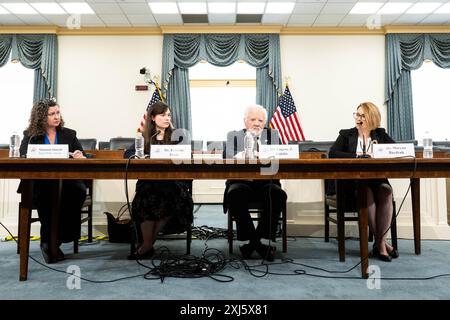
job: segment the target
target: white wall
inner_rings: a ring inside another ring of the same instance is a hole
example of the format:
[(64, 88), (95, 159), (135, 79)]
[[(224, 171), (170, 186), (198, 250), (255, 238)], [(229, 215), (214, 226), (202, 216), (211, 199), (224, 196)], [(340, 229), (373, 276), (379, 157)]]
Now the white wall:
[(162, 47), (162, 36), (59, 36), (58, 84), (58, 99), (67, 126), (75, 128), (80, 138), (97, 137), (98, 140), (119, 136), (134, 136), (140, 119), (144, 113), (153, 91), (135, 91), (135, 84), (144, 84), (143, 77), (139, 73), (139, 69), (144, 66), (149, 67), (153, 74), (161, 75)]

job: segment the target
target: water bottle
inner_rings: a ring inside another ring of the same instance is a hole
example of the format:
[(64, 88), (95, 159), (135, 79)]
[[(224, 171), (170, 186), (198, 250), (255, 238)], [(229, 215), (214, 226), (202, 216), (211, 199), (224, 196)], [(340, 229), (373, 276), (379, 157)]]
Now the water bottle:
[(431, 136), (429, 132), (425, 132), (423, 140), (423, 158), (433, 158), (433, 144)]
[(135, 139), (135, 156), (138, 158), (144, 158), (144, 138), (141, 132), (137, 132)]
[(9, 153), (9, 157), (14, 158), (19, 158), (20, 156), (20, 145), (21, 141), (20, 136), (16, 133), (18, 132), (14, 132), (10, 139)]
[(251, 131), (247, 130), (244, 139), (244, 155), (246, 159), (254, 159), (255, 157), (254, 149), (255, 145), (255, 142), (254, 135)]

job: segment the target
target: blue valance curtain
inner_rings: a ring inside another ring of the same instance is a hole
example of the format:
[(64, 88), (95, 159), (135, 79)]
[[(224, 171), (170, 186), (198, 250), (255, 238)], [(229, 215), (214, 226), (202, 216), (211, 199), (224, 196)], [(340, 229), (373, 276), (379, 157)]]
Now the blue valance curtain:
[(163, 46), (162, 89), (166, 96), (166, 100), (171, 107), (175, 126), (191, 130), (190, 93), (188, 68), (193, 66), (201, 60), (205, 60), (216, 66), (227, 66), (239, 60), (243, 60), (257, 69), (256, 76), (256, 103), (266, 107), (270, 117), (273, 113), (277, 104), (278, 97), (281, 93), (281, 75), (280, 56), (279, 35), (271, 34), (176, 34), (176, 35), (164, 35)]
[(57, 55), (57, 40), (56, 35), (27, 35), (23, 34), (11, 35), (0, 35), (0, 68), (6, 63), (11, 52), (11, 61), (20, 61), (26, 68), (35, 69), (33, 101), (51, 97), (56, 97)]
[(393, 138), (397, 140), (405, 140), (414, 139), (414, 130), (413, 107), (410, 70), (419, 69), (425, 59), (430, 59), (438, 66), (442, 68), (450, 68), (450, 34), (388, 34), (386, 37), (386, 98), (388, 110), (388, 129)]

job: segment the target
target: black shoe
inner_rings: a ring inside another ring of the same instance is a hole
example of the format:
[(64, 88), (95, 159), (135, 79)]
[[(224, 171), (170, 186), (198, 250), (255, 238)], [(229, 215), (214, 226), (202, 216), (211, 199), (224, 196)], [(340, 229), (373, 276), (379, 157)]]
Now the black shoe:
[(377, 256), (379, 260), (386, 262), (390, 262), (392, 261), (392, 257), (389, 255), (378, 254), (378, 256)]
[(127, 259), (130, 260), (144, 260), (152, 258), (155, 252), (154, 248), (152, 247), (151, 249), (144, 253), (140, 253), (137, 251), (128, 255)]
[(398, 249), (397, 251), (394, 247), (393, 250), (388, 253), (388, 254), (391, 258), (395, 259), (399, 257), (399, 254)]
[(372, 256), (377, 258), (382, 261), (389, 262), (393, 261), (392, 260), (392, 258), (389, 254), (387, 255), (380, 254), (380, 253), (376, 245), (375, 244), (373, 245)]
[(239, 247), (241, 254), (242, 258), (245, 259), (250, 259), (251, 256), (254, 250), (255, 250), (254, 247), (249, 244), (245, 244)]
[(273, 262), (274, 260), (274, 252), (276, 248), (274, 247), (265, 245), (261, 243), (261, 244), (258, 245), (256, 249), (257, 253), (265, 260), (269, 262)]

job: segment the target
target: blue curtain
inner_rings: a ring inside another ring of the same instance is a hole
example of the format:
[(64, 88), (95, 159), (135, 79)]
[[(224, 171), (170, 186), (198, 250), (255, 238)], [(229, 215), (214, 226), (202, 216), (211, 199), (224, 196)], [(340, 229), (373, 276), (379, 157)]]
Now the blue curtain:
[(19, 61), (26, 67), (35, 70), (34, 83), (34, 89), (33, 100), (36, 101), (45, 98), (56, 97), (57, 69), (57, 40), (56, 35), (25, 35), (19, 34), (17, 35), (0, 35), (0, 67), (6, 64), (8, 58), (11, 53), (11, 60), (15, 60)]
[(257, 69), (256, 83), (257, 91), (256, 103), (263, 105), (267, 109), (269, 116), (273, 114), (277, 104), (278, 97), (281, 93), (281, 73), (280, 56), (279, 35), (271, 34), (182, 34), (178, 35), (164, 35), (163, 46), (162, 89), (166, 96), (167, 103), (171, 106), (174, 117), (174, 123), (176, 127), (191, 130), (191, 119), (190, 100), (189, 77), (188, 68), (193, 66), (201, 60), (205, 60), (216, 66), (228, 66), (239, 60), (243, 60)]
[(450, 68), (450, 34), (387, 34), (386, 39), (386, 91), (385, 95), (388, 109), (388, 131), (395, 140), (407, 140), (414, 139), (414, 130), (413, 107), (411, 81), (410, 71), (420, 68), (425, 59), (430, 59), (438, 66), (442, 68)]

